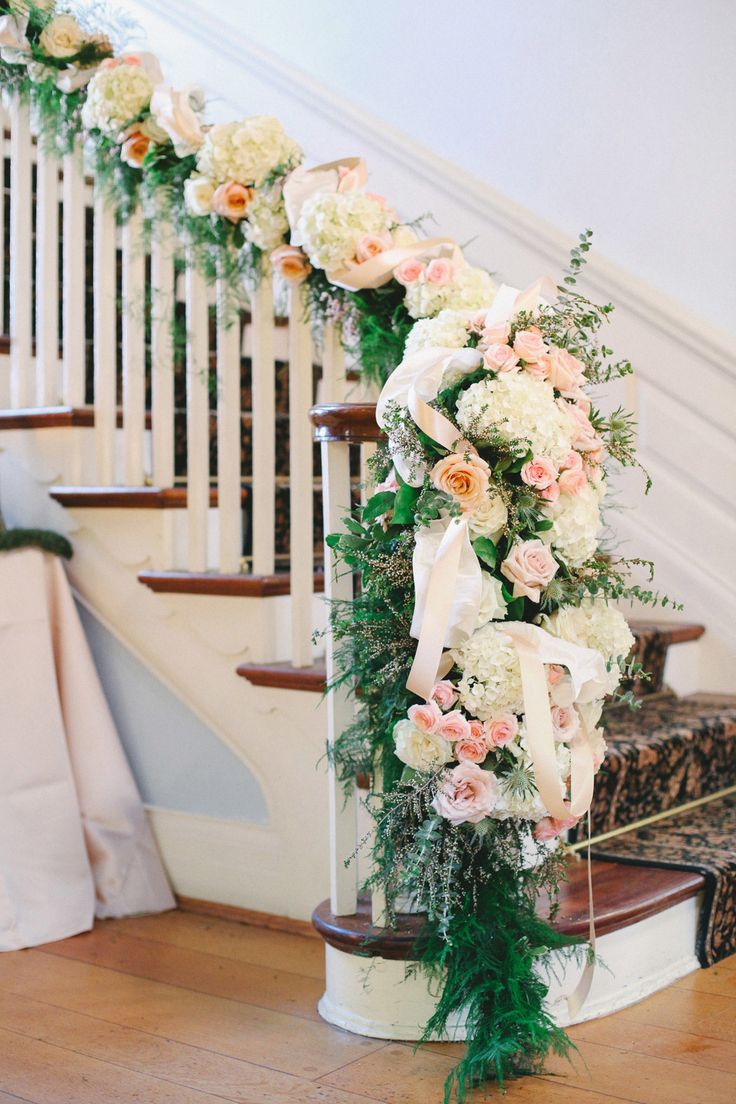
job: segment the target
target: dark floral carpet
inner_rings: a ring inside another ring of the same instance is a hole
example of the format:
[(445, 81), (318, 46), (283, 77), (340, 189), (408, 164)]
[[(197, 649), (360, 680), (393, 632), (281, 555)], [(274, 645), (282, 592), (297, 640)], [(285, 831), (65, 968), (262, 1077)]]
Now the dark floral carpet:
[(593, 855), (596, 859), (620, 861), (654, 866), (696, 870), (706, 878), (705, 897), (700, 917), (696, 951), (702, 966), (710, 966), (736, 952), (736, 793), (646, 827), (623, 834), (594, 848)]
[(609, 749), (604, 765), (598, 775), (591, 813), (593, 836), (616, 829), (736, 784), (736, 698), (710, 699), (706, 697), (678, 698), (673, 694), (661, 693), (643, 699), (642, 709), (634, 711), (620, 707), (609, 711), (604, 721)]

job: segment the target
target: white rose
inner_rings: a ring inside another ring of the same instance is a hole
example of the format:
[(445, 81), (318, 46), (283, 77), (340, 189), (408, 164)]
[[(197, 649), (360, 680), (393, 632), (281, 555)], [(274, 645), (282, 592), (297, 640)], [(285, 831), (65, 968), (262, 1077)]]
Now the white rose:
[(206, 216), (212, 211), (212, 201), (216, 187), (215, 183), (209, 178), (205, 176), (193, 176), (184, 181), (184, 194), (187, 207), (191, 213), (197, 216)]
[(85, 40), (85, 35), (76, 19), (71, 14), (60, 14), (52, 18), (42, 31), (39, 40), (39, 45), (49, 56), (57, 58), (65, 58), (73, 56), (78, 53)]
[(480, 507), (476, 507), (469, 516), (469, 526), (472, 536), (479, 536), (488, 537), (494, 541), (501, 533), (507, 524), (508, 516), (507, 508), (502, 498), (498, 495), (489, 494)]
[(477, 627), (479, 628), (491, 621), (506, 619), (507, 606), (502, 593), (502, 583), (487, 571), (482, 571), (482, 587), (481, 600), (478, 615)]
[[(182, 157), (195, 153), (201, 146), (204, 140), (204, 132), (193, 104), (192, 90), (179, 91), (161, 84), (154, 91), (151, 99), (150, 110), (158, 125), (172, 141), (176, 155)], [(194, 103), (200, 102), (196, 97), (198, 90), (194, 90)]]
[(452, 760), (453, 756), (450, 744), (438, 734), (421, 731), (407, 718), (396, 723), (393, 732), (396, 756), (411, 768), (422, 771), (432, 770)]
[(26, 33), (28, 21), (27, 16), (11, 14), (7, 14), (0, 17), (0, 59), (9, 64), (27, 64), (30, 45), (26, 37)]

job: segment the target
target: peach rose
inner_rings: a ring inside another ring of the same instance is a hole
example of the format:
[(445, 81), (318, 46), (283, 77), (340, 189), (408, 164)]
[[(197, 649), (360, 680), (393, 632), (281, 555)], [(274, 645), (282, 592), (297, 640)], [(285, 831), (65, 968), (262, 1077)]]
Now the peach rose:
[[(454, 745), (454, 752), (455, 756), (459, 762), (465, 762), (480, 763), (484, 761), (488, 753), (488, 747), (482, 733), (482, 725), (480, 735), (473, 735), (472, 730), (470, 735), (457, 741)], [(471, 731), (473, 726), (471, 722)]]
[(458, 740), (468, 738), (471, 736), (470, 724), (460, 710), (454, 710), (441, 716), (436, 727), (436, 731), (446, 740), (453, 743)]
[(580, 470), (568, 469), (563, 471), (559, 478), (559, 490), (567, 494), (576, 495), (583, 490), (587, 483), (587, 476), (581, 465)]
[(144, 158), (151, 144), (151, 139), (146, 135), (139, 131), (135, 131), (126, 138), (122, 143), (120, 156), (123, 162), (133, 168), (141, 168), (143, 163)]
[(548, 547), (540, 539), (536, 538), (515, 544), (501, 566), (501, 572), (513, 585), (513, 597), (525, 596), (535, 602), (539, 602), (542, 590), (548, 585), (558, 570), (558, 565)]
[(498, 343), (494, 343), (485, 350), (483, 356), (485, 367), (496, 372), (510, 372), (518, 369), (518, 357), (509, 345)]
[(504, 747), (513, 741), (518, 733), (518, 719), (514, 713), (504, 713), (486, 722), (484, 726), (486, 742), (489, 748)]
[(545, 380), (549, 379), (551, 371), (551, 365), (549, 355), (539, 356), (538, 360), (532, 363), (528, 362), (524, 365), (525, 371), (531, 376), (536, 379)]
[(548, 348), (541, 334), (538, 329), (518, 331), (515, 336), (513, 348), (519, 358), (529, 363), (533, 363), (549, 352)]
[(556, 686), (566, 675), (564, 667), (558, 664), (551, 664), (547, 666), (547, 679), (549, 686)]
[(558, 819), (550, 817), (545, 817), (536, 824), (533, 830), (534, 839), (540, 842), (547, 842), (557, 838), (565, 831), (575, 826), (580, 818), (573, 816), (562, 819)]
[(407, 286), (415, 282), (419, 279), (424, 271), (425, 267), (424, 263), (417, 259), (408, 259), (403, 261), (395, 268), (393, 273), (394, 277), (400, 285)]
[(585, 380), (584, 367), (581, 362), (564, 349), (552, 346), (549, 353), (550, 370), (549, 379), (554, 387), (567, 397), (577, 397)]
[(276, 272), (284, 279), (290, 282), (297, 283), (303, 281), (312, 270), (306, 256), (302, 250), (296, 246), (284, 245), (271, 252), (270, 258)]
[(522, 466), (520, 474), (522, 480), (526, 485), (542, 491), (555, 482), (558, 472), (552, 461), (544, 457), (536, 457)]
[(338, 193), (345, 193), (359, 189), (363, 183), (362, 173), (359, 167), (355, 167), (351, 168), (344, 165), (340, 165), (337, 170), (339, 180), (337, 189)]
[(212, 211), (234, 223), (241, 221), (245, 216), (253, 197), (253, 190), (235, 181), (229, 181), (217, 186), (212, 198)]
[(356, 244), (355, 251), (356, 260), (361, 263), (366, 261), (384, 252), (392, 246), (392, 239), (390, 234), (387, 230), (386, 232), (373, 234), (369, 233), (363, 235)]
[(482, 338), (488, 346), (496, 344), (507, 345), (510, 334), (510, 326), (509, 322), (499, 322), (489, 326), (485, 326), (482, 332)]
[(471, 737), (485, 740), (485, 728), (484, 723), (476, 719), (473, 719), (469, 721)]
[(456, 689), (449, 680), (443, 680), (435, 685), (430, 696), (432, 700), (436, 702), (442, 711), (447, 711), (455, 704), (458, 695)]
[(454, 274), (454, 266), (450, 260), (443, 258), (435, 258), (428, 263), (426, 270), (425, 277), (427, 282), (435, 285), (442, 286), (452, 281)]
[(441, 711), (435, 702), (431, 701), (424, 704), (416, 704), (410, 707), (408, 711), (408, 716), (416, 728), (424, 732), (434, 732), (438, 723), (442, 717)]
[(478, 454), (469, 453), (452, 453), (436, 463), (429, 474), (434, 486), (439, 490), (451, 495), (459, 504), (463, 511), (472, 511), (483, 503), (487, 495), (489, 483), (489, 466)]
[(496, 777), (492, 772), (481, 769), (476, 763), (467, 761), (460, 764), (448, 772), (432, 803), (437, 813), (450, 821), (454, 827), (464, 823), (477, 823), (484, 819), (495, 807), (499, 794), (499, 787)]

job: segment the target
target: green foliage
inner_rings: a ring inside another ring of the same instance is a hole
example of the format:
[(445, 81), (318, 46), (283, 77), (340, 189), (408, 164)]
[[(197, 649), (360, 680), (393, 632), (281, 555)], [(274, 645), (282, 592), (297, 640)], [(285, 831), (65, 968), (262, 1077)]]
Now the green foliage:
[(65, 537), (52, 531), (36, 529), (12, 528), (14, 529), (0, 529), (0, 551), (9, 551), (24, 547), (37, 547), (43, 550), (67, 559), (71, 559), (73, 552), (71, 544)]

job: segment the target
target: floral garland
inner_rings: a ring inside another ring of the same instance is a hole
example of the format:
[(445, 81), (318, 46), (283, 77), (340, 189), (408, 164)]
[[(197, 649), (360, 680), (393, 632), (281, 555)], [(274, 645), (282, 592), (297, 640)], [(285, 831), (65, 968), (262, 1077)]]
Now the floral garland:
[[(277, 119), (263, 115), (212, 126), (204, 121), (205, 101), (199, 88), (176, 90), (166, 84), (157, 59), (148, 52), (131, 52), (123, 45), (133, 29), (121, 19), (113, 20), (103, 6), (57, 3), (52, 0), (0, 0), (0, 86), (31, 104), (42, 144), (49, 150), (66, 154), (80, 138), (97, 183), (124, 222), (142, 202), (147, 220), (168, 219), (189, 248), (191, 258), (211, 283), (219, 277), (236, 307), (245, 288), (254, 288), (263, 274), (274, 270), (286, 282), (306, 283), (305, 298), (315, 325), (338, 321), (346, 349), (355, 356), (366, 379), (382, 382), (401, 357), (406, 337), (415, 319), (432, 317), (444, 309), (474, 309), (488, 301), (495, 287), (486, 271), (468, 265), (458, 248), (444, 239), (420, 240), (417, 225), (405, 225), (383, 198), (367, 191), (365, 165), (350, 159), (314, 170), (301, 169), (302, 150), (285, 132)], [(307, 201), (288, 211), (284, 194), (298, 173), (310, 178)], [(361, 267), (383, 253), (392, 258), (378, 279), (366, 284)], [(336, 266), (346, 278), (335, 282)]]
[[(643, 562), (614, 560), (601, 550), (606, 474), (612, 463), (636, 465), (631, 420), (621, 409), (605, 417), (588, 398), (589, 387), (631, 372), (629, 361), (613, 362), (595, 335), (611, 310), (586, 301), (575, 289), (575, 277), (591, 244), (587, 232), (576, 247), (565, 284), (524, 295), (503, 287), (482, 311), (446, 311), (415, 324), (406, 343), (406, 356), (384, 386), (376, 411), (388, 439), (375, 458), (373, 495), (346, 520), (347, 531), (327, 538), (338, 559), (361, 574), (361, 591), (352, 603), (336, 604), (331, 614), (341, 681), (360, 687), (354, 723), (338, 738), (333, 755), (339, 775), (350, 785), (357, 771), (380, 769), (384, 790), (368, 799), (375, 822), (373, 886), (385, 892), (390, 924), (401, 900), (410, 899), (427, 920), (413, 957), (439, 984), (439, 1002), (423, 1038), (442, 1036), (458, 1013), (467, 1019), (467, 1053), (447, 1081), (446, 1096), (462, 1100), (473, 1084), (539, 1070), (550, 1050), (563, 1054), (570, 1045), (544, 1005), (551, 952), (574, 953), (575, 948), (534, 911), (541, 888), (555, 898), (565, 867), (559, 838), (583, 816), (607, 748), (600, 720), (606, 697), (632, 702), (619, 684), (642, 670), (628, 659), (634, 640), (615, 600), (667, 605), (668, 599), (631, 581), (630, 568)], [(458, 533), (461, 548), (451, 574), (441, 639), (424, 676), (417, 668), (443, 598), (432, 579), (446, 570), (447, 550)], [(541, 707), (527, 678), (530, 666), (541, 675)], [(433, 601), (435, 619), (424, 617)]]

